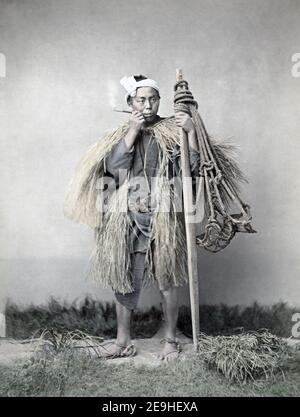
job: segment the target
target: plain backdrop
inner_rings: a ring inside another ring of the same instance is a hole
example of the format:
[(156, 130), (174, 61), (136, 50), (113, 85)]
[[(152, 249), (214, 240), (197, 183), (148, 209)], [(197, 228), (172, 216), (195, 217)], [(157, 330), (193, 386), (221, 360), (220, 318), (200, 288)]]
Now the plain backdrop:
[[(300, 2), (296, 0), (154, 0), (150, 1), (140, 0), (0, 0), (0, 52), (6, 61), (6, 73), (0, 72), (1, 198), (1, 287), (0, 300), (4, 303), (7, 297), (21, 303), (43, 303), (50, 295), (71, 301), (86, 294), (105, 300), (111, 299), (111, 290), (104, 291), (86, 282), (83, 277), (93, 245), (93, 232), (88, 226), (76, 224), (65, 218), (62, 210), (65, 193), (76, 166), (85, 151), (103, 135), (125, 121), (128, 115), (112, 112), (113, 106), (125, 108), (124, 93), (118, 81), (125, 75), (142, 73), (157, 80), (161, 88), (161, 116), (173, 114), (173, 89), (176, 68), (181, 68), (199, 105), (199, 111), (210, 134), (223, 138), (231, 138), (239, 147), (239, 161), (249, 180), (243, 191), (244, 198), (252, 207), (254, 228), (259, 232), (255, 235), (238, 235), (224, 251), (214, 255), (199, 250), (200, 294), (202, 303), (250, 304), (254, 301), (269, 305), (280, 300), (299, 305), (300, 284), (299, 233), (298, 219), (300, 182), (299, 171), (299, 118), (300, 80), (292, 71), (292, 56), (300, 51)], [(141, 305), (148, 305), (159, 300), (155, 289), (143, 293)]]

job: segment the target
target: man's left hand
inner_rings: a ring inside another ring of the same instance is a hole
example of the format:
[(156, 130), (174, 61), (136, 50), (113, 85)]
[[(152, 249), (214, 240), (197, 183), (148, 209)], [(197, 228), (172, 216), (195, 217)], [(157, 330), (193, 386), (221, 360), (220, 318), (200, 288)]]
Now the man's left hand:
[(190, 133), (195, 131), (195, 128), (193, 122), (191, 118), (187, 113), (183, 112), (176, 112), (175, 115), (175, 121), (177, 126), (184, 129), (186, 131), (184, 132)]

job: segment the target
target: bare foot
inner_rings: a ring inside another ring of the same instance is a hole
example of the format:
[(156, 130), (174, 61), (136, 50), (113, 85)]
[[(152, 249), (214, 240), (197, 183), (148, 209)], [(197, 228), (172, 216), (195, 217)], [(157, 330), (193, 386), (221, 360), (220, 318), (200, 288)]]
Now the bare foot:
[(162, 360), (169, 362), (173, 361), (178, 359), (181, 351), (181, 348), (178, 342), (174, 341), (170, 339), (162, 339), (161, 343), (162, 342), (165, 342), (163, 350), (162, 351), (160, 356), (159, 354), (159, 359)]
[(125, 351), (126, 347), (130, 346), (130, 343), (126, 344), (120, 344), (116, 341), (113, 342), (109, 341), (101, 344), (97, 347), (98, 356), (102, 358), (110, 358), (117, 357), (121, 356), (121, 353)]

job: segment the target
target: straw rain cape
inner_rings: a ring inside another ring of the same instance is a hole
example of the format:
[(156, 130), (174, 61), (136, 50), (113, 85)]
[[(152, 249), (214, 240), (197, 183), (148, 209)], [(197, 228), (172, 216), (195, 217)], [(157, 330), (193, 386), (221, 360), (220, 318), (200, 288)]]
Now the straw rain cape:
[[(64, 214), (73, 221), (87, 224), (96, 230), (95, 246), (90, 258), (90, 266), (87, 277), (104, 288), (110, 288), (124, 294), (133, 291), (130, 280), (130, 255), (128, 245), (129, 230), (131, 223), (130, 217), (127, 213), (127, 202), (129, 177), (110, 194), (106, 212), (99, 211), (99, 199), (103, 190), (99, 189), (99, 178), (106, 176), (105, 159), (117, 143), (124, 138), (130, 126), (126, 123), (115, 131), (105, 136), (90, 148), (79, 164), (66, 196), (64, 207)], [(179, 154), (180, 142), (179, 130), (175, 123), (175, 119), (171, 117), (162, 120), (147, 129), (153, 132), (157, 142), (159, 154), (158, 185), (157, 189), (158, 199), (158, 205), (153, 215), (152, 230), (152, 235), (146, 255), (143, 285), (145, 287), (155, 284), (161, 289), (171, 286), (181, 286), (188, 282), (186, 243), (184, 217), (184, 213), (176, 210), (175, 204), (176, 196), (168, 177), (169, 173), (169, 164), (174, 162), (174, 156)], [(232, 146), (218, 144), (212, 141), (211, 145), (224, 163), (224, 168), (230, 177), (232, 173), (231, 184), (238, 189), (237, 181), (244, 178), (232, 156)]]

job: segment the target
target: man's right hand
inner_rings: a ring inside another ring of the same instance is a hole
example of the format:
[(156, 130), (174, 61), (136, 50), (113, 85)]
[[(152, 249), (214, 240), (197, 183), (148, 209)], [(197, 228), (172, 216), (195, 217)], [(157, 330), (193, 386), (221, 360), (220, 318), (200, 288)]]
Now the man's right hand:
[(134, 110), (133, 110), (129, 119), (129, 128), (138, 133), (144, 125), (145, 121), (145, 119), (142, 113), (138, 111)]
[(144, 125), (145, 121), (145, 119), (142, 113), (138, 111), (134, 110), (129, 118), (129, 129), (124, 139), (126, 144), (129, 149), (131, 149), (135, 142), (138, 136), (140, 131)]

